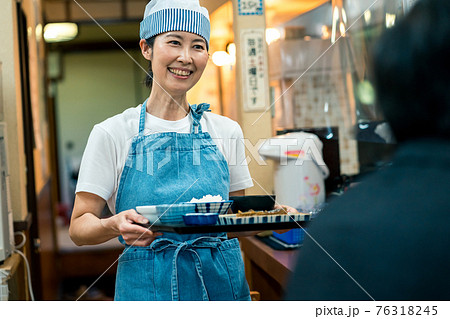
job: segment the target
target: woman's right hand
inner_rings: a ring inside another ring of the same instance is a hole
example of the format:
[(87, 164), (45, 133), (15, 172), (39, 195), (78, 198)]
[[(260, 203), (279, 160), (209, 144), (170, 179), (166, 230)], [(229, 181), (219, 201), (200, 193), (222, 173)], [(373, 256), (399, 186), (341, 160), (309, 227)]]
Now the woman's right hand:
[[(113, 223), (115, 230), (120, 233), (127, 245), (140, 246), (144, 247), (150, 245), (157, 237), (163, 234), (158, 232), (153, 232), (149, 229), (145, 227), (135, 224), (138, 223), (143, 224), (147, 224), (148, 220), (131, 208), (130, 210), (124, 211), (109, 218)], [(105, 221), (106, 223), (106, 218), (101, 221)]]

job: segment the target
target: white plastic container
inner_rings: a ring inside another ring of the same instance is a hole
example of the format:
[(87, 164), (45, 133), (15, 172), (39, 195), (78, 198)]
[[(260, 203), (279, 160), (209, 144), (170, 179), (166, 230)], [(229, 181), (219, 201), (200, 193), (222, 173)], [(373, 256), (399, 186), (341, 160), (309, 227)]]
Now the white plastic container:
[(315, 134), (300, 132), (296, 132), (277, 136), (267, 140), (261, 147), (259, 151), (260, 155), (264, 158), (274, 160), (275, 162), (274, 184), (277, 203), (287, 205), (302, 210), (309, 210), (325, 201), (325, 189), (324, 180), (329, 176), (329, 170), (323, 160), (322, 153), (322, 143)]

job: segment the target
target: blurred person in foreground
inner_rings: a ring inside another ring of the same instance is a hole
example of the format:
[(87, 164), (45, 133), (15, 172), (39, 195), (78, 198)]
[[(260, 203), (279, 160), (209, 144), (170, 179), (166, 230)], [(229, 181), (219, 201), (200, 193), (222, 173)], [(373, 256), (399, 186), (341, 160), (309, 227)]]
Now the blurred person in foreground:
[(406, 16), (393, 28), (385, 32), (375, 47), (373, 66), (378, 101), (397, 139), (398, 147), (391, 166), (368, 177), (360, 184), (332, 203), (308, 228), (308, 232), (337, 263), (332, 260), (311, 238), (307, 238), (300, 252), (296, 269), (290, 280), (286, 295), (288, 300), (450, 300), (450, 274), (448, 267), (450, 260), (450, 237), (448, 233), (450, 222), (450, 66), (447, 62), (450, 56), (450, 0), (425, 0), (418, 2)]

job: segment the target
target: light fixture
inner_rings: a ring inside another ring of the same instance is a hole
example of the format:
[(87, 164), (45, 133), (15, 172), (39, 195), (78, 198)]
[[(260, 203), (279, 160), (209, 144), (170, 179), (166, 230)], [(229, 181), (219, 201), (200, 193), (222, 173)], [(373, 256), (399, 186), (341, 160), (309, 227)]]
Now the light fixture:
[(337, 5), (334, 9), (332, 20), (332, 30), (331, 39), (331, 43), (335, 43), (336, 39), (337, 29), (337, 25), (339, 18), (339, 13)]
[(271, 43), (276, 41), (280, 39), (281, 38), (281, 34), (279, 30), (275, 28), (267, 28), (265, 33), (267, 46), (268, 45), (272, 44)]
[(224, 51), (215, 51), (212, 56), (212, 60), (215, 65), (220, 67), (225, 65), (232, 64), (233, 62), (233, 58), (231, 55)]
[(229, 43), (228, 45), (227, 43), (226, 49), (227, 53), (231, 55), (233, 57), (237, 56), (236, 55), (236, 47), (235, 43)]
[(386, 28), (390, 28), (394, 26), (395, 25), (396, 15), (397, 14), (394, 14), (386, 13)]
[(369, 24), (371, 19), (371, 12), (372, 11), (368, 10), (364, 12), (364, 17), (366, 24)]
[(342, 37), (345, 37), (346, 30), (345, 25), (343, 22), (340, 22), (340, 28), (339, 26), (340, 32)]
[(47, 43), (69, 41), (73, 39), (77, 36), (78, 32), (78, 28), (77, 24), (73, 23), (50, 23), (44, 26), (44, 38)]
[(322, 28), (322, 34), (321, 38), (324, 39), (328, 39), (330, 37), (330, 33), (328, 27), (329, 26), (323, 25)]
[(344, 8), (343, 7), (341, 11), (342, 17), (342, 21), (343, 19), (344, 24), (347, 24), (347, 17), (346, 12)]
[(212, 58), (213, 63), (218, 66), (232, 65), (235, 64), (236, 60), (236, 44), (231, 42), (226, 45), (226, 51), (217, 51), (213, 53)]

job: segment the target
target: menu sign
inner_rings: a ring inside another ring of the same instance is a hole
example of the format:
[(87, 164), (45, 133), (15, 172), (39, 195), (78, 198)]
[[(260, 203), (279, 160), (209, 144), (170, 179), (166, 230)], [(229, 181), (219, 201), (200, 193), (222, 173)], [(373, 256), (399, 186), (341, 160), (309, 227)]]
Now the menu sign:
[(244, 111), (260, 111), (265, 109), (267, 67), (265, 57), (265, 44), (264, 39), (265, 33), (264, 29), (246, 29), (241, 32), (242, 64), (242, 72), (244, 103)]
[(263, 13), (263, 0), (238, 0), (239, 15), (262, 15)]

